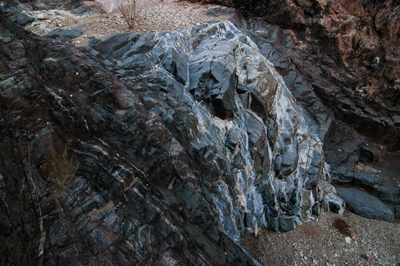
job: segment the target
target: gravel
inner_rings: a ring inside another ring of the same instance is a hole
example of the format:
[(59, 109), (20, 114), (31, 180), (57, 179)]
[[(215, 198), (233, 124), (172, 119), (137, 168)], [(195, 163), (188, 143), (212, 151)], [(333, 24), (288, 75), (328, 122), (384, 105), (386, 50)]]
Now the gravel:
[(86, 30), (85, 34), (78, 38), (74, 39), (74, 44), (78, 46), (87, 46), (90, 39), (93, 38), (103, 40), (108, 36), (115, 33), (126, 32), (136, 32), (149, 33), (169, 31), (181, 28), (187, 28), (203, 24), (208, 21), (213, 20), (226, 20), (224, 16), (213, 18), (206, 16), (207, 9), (218, 6), (209, 4), (204, 5), (182, 1), (166, 0), (136, 0), (137, 16), (133, 29), (129, 28), (118, 9), (115, 9), (109, 0), (98, 0), (97, 2), (102, 5), (104, 10), (108, 10), (108, 13), (84, 17), (79, 17), (74, 15), (67, 11), (53, 10), (46, 11), (44, 10), (38, 11), (24, 12), (27, 16), (35, 17), (36, 21), (25, 28), (31, 31), (42, 36), (57, 28), (64, 29), (69, 29), (79, 27)]
[[(343, 215), (331, 213), (323, 213), (313, 221), (302, 225), (292, 231), (284, 233), (279, 233), (266, 230), (262, 231), (257, 238), (250, 235), (246, 235), (243, 241), (250, 251), (257, 255), (265, 265), (338, 265), (395, 265), (400, 262), (400, 222), (391, 223), (369, 219), (354, 214), (346, 210)], [(336, 219), (342, 219), (350, 226), (351, 236), (342, 235), (334, 225)]]

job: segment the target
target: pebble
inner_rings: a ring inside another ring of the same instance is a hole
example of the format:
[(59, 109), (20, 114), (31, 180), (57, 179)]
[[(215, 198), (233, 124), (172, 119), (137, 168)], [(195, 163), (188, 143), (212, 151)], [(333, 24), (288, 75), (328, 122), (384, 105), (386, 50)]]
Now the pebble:
[(37, 15), (36, 19), (39, 20), (45, 20), (47, 17), (45, 13), (41, 13)]

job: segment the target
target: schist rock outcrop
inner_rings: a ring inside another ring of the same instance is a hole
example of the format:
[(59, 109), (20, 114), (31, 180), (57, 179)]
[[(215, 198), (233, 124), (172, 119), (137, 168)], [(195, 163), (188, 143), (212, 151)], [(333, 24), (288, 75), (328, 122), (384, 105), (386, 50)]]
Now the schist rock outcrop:
[[(346, 188), (337, 189), (354, 211), (365, 215), (347, 193), (358, 193), (374, 203), (384, 214), (373, 212), (375, 218), (392, 221), (399, 212), (399, 195), (396, 144), (384, 146), (386, 140), (377, 144), (361, 134), (356, 125), (343, 118), (352, 115), (355, 122), (363, 111), (352, 100), (354, 95), (345, 94), (348, 77), (341, 79), (343, 71), (326, 53), (313, 54), (301, 64), (308, 51), (302, 50), (294, 32), (256, 20), (245, 20), (236, 12), (228, 22), (212, 22), (193, 28), (154, 34), (123, 33), (110, 36), (102, 41), (93, 39), (87, 47), (76, 48), (63, 39), (39, 38), (10, 21), (11, 14), (0, 15), (0, 242), (1, 264), (55, 265), (260, 265), (259, 261), (241, 245), (241, 236), (245, 233), (257, 235), (260, 229), (288, 231), (310, 219), (322, 209), (341, 213), (345, 203), (331, 184), (354, 185), (369, 191), (372, 195)], [(398, 140), (398, 125), (380, 123), (388, 128), (387, 139)], [(332, 99), (323, 98), (325, 89), (337, 90)], [(348, 113), (336, 107), (340, 101), (349, 104)], [(321, 68), (338, 78), (321, 74)], [(321, 44), (310, 42), (310, 51)], [(371, 112), (365, 115), (366, 121), (373, 118)], [(377, 127), (378, 135), (386, 131)]]
[(281, 43), (276, 42), (272, 45), (291, 59), (291, 61), (308, 80), (314, 91), (323, 102), (327, 106), (334, 112), (336, 118), (351, 125), (357, 131), (375, 142), (385, 145), (390, 151), (398, 151), (400, 147), (399, 128), (400, 72), (400, 36), (399, 32), (400, 20), (400, 2), (396, 0), (379, 1), (361, 0), (354, 1), (296, 0), (264, 0), (260, 1), (246, 0), (242, 1), (230, 0), (203, 0), (238, 8), (242, 13), (250, 17), (257, 17), (262, 19), (250, 19), (251, 23), (257, 21), (258, 28), (263, 34), (256, 39), (271, 37), (269, 31), (265, 31), (265, 26), (278, 25), (286, 40), (278, 39)]
[[(400, 203), (399, 157), (400, 125), (399, 119), (400, 115), (399, 101), (400, 93), (400, 82), (398, 72), (400, 68), (399, 24), (400, 18), (400, 5), (399, 1), (266, 1), (203, 0), (237, 8), (248, 17), (245, 21), (234, 16), (233, 21), (241, 28), (246, 29), (247, 33), (258, 46), (262, 54), (272, 62), (296, 100), (325, 130), (329, 134), (319, 136), (323, 139), (326, 160), (329, 165), (333, 183), (337, 185), (356, 186), (368, 191), (390, 205), (391, 210), (397, 210)], [(391, 214), (389, 220), (394, 220)], [(215, 10), (208, 13), (214, 14)]]

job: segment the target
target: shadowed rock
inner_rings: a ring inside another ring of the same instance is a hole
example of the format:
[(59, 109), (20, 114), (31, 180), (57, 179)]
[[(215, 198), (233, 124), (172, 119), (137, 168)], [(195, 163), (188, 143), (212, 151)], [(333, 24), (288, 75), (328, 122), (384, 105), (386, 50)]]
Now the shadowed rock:
[(363, 191), (353, 187), (336, 187), (338, 194), (344, 199), (346, 203), (346, 207), (351, 211), (357, 214), (370, 218), (382, 220), (390, 222), (394, 222), (394, 214), (392, 210), (386, 205), (377, 198)]
[[(0, 113), (1, 144), (0, 151), (1, 241), (7, 244), (0, 251), (5, 264), (58, 264), (163, 265), (168, 263), (187, 265), (261, 265), (242, 245), (239, 240), (245, 231), (256, 234), (263, 228), (279, 231), (288, 231), (305, 222), (322, 207), (339, 213), (343, 211), (343, 204), (332, 186), (323, 148), (325, 137), (332, 136), (331, 149), (337, 144), (333, 130), (329, 132), (333, 118), (312, 90), (303, 75), (289, 65), (289, 60), (270, 45), (261, 46), (262, 35), (258, 36), (240, 29), (231, 22), (210, 22), (194, 28), (154, 34), (115, 34), (102, 41), (93, 39), (88, 47), (77, 48), (67, 43), (37, 37), (22, 30), (1, 16)], [(352, 168), (360, 158), (367, 161), (371, 158), (369, 150), (356, 143), (344, 152), (358, 154), (355, 160), (338, 154), (334, 172), (336, 178), (356, 178), (335, 172), (341, 163)]]

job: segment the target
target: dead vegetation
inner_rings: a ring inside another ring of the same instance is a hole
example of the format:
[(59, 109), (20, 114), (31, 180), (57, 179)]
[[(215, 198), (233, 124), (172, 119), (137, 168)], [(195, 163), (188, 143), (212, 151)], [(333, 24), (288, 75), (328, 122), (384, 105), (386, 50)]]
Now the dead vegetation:
[(48, 179), (47, 180), (55, 185), (54, 190), (65, 189), (71, 184), (75, 177), (76, 172), (79, 166), (79, 164), (75, 157), (67, 152), (67, 149), (61, 154), (57, 155), (53, 155), (51, 159), (45, 164), (45, 169), (48, 175)]
[(114, 3), (116, 7), (119, 11), (121, 13), (122, 17), (127, 24), (130, 29), (134, 28), (137, 17), (136, 0), (114, 0)]
[(334, 224), (335, 228), (339, 230), (340, 233), (347, 236), (351, 236), (351, 229), (350, 231), (351, 226), (345, 221), (342, 219), (339, 218), (335, 220)]

